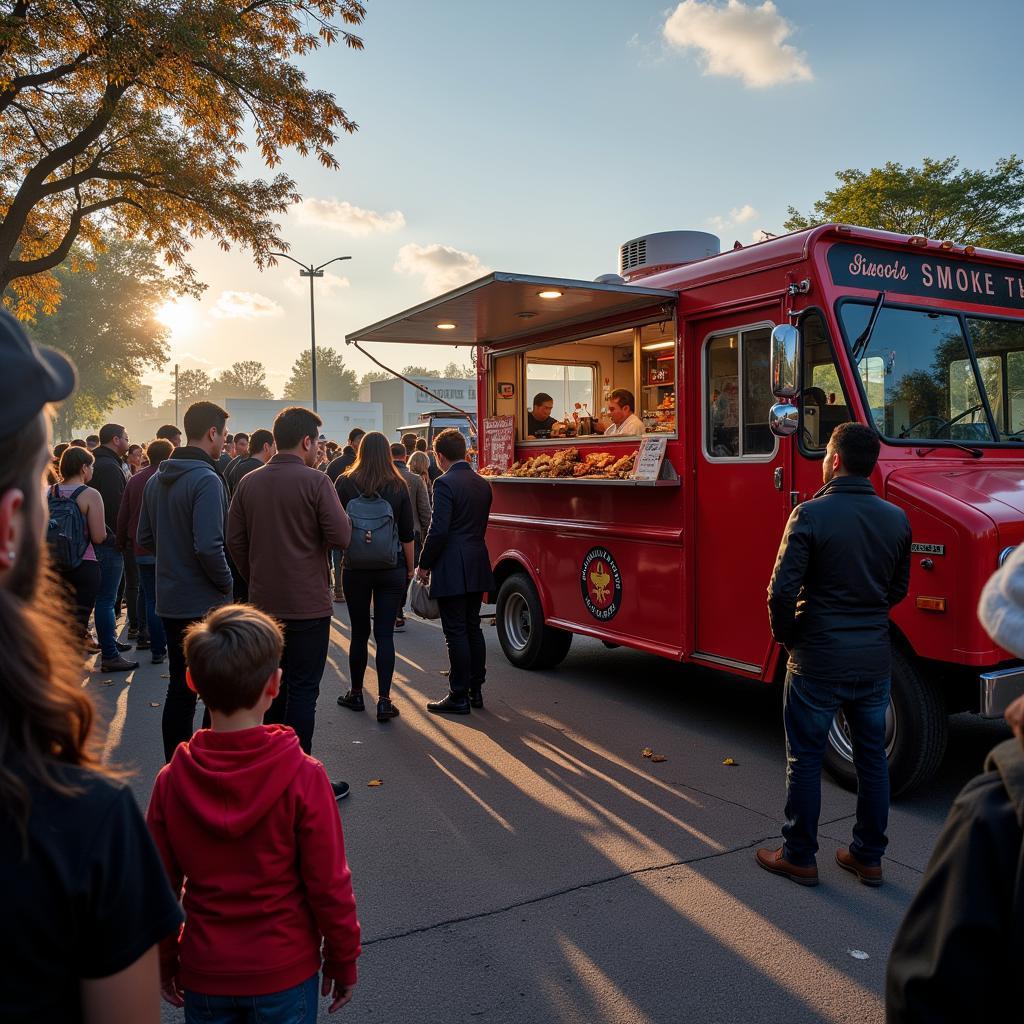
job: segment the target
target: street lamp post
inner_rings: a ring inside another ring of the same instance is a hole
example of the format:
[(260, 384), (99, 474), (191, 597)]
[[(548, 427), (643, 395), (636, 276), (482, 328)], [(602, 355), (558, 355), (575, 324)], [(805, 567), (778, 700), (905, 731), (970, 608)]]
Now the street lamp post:
[(314, 280), (323, 276), (324, 268), (334, 262), (351, 259), (351, 256), (343, 256), (334, 258), (318, 266), (304, 264), (286, 253), (274, 252), (269, 255), (288, 259), (300, 267), (300, 276), (310, 278), (310, 319), (311, 341), (311, 379), (313, 412), (317, 412), (317, 372), (315, 327)]

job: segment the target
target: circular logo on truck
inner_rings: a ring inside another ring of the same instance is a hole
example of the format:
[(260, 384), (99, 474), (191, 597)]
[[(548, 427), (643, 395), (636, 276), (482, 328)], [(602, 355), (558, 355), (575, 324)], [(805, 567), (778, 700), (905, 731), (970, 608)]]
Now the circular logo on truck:
[(613, 618), (621, 607), (622, 583), (620, 570), (611, 553), (603, 547), (595, 547), (588, 552), (583, 560), (580, 581), (584, 604), (592, 616), (601, 621), (607, 621)]

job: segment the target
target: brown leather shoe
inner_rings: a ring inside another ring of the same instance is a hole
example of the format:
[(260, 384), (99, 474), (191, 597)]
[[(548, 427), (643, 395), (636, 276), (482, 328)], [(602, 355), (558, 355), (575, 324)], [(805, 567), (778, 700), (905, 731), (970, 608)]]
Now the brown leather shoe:
[(862, 863), (853, 856), (847, 848), (843, 848), (836, 851), (835, 858), (836, 862), (841, 868), (854, 874), (858, 877), (862, 884), (872, 887), (878, 887), (882, 885), (883, 875), (881, 866), (869, 866)]
[(767, 871), (783, 876), (800, 885), (810, 887), (819, 885), (818, 870), (816, 866), (801, 866), (793, 864), (784, 859), (782, 855), (783, 851), (781, 847), (775, 850), (764, 848), (757, 849), (756, 854), (757, 863)]

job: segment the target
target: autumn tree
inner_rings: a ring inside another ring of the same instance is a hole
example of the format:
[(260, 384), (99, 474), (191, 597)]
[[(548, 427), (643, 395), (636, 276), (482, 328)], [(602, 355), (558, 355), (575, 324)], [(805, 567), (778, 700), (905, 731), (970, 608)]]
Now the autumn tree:
[[(344, 364), (341, 354), (332, 347), (317, 347), (317, 390), (318, 400), (333, 401), (353, 401), (357, 399), (358, 379), (355, 372)], [(295, 361), (283, 392), (283, 398), (302, 402), (310, 402), (312, 394), (311, 353), (307, 348)]]
[(274, 219), (299, 198), (293, 179), (284, 173), (248, 181), (239, 174), (250, 137), (269, 171), (279, 165), (284, 147), (315, 156), (328, 169), (339, 166), (332, 150), (340, 132), (353, 132), (357, 127), (330, 93), (311, 88), (294, 59), (339, 40), (357, 50), (363, 42), (343, 27), (361, 24), (366, 10), (359, 0), (210, 0), (198, 4), (169, 0), (11, 0), (0, 22), (0, 291), (23, 318), (31, 318), (39, 307), (50, 312), (59, 300), (59, 281), (53, 271), (67, 258), (76, 242), (97, 243), (101, 232), (125, 238), (145, 237), (157, 246), (183, 286), (197, 286), (187, 255), (195, 238), (209, 235), (225, 250), (235, 243), (251, 251), (260, 269), (273, 262), (270, 252), (286, 247)]
[(266, 372), (262, 364), (255, 360), (243, 360), (237, 362), (220, 374), (215, 383), (215, 389), (222, 398), (233, 397), (252, 399), (272, 399), (273, 395), (266, 383)]
[(839, 222), (1014, 252), (1024, 251), (1024, 162), (1014, 154), (997, 161), (993, 171), (962, 169), (955, 155), (939, 160), (924, 158), (921, 167), (907, 167), (892, 162), (865, 172), (854, 168), (837, 172), (838, 186), (816, 202), (808, 215), (789, 206), (786, 230), (800, 230), (820, 223)]
[(67, 299), (53, 315), (41, 318), (28, 328), (34, 341), (66, 351), (78, 367), (79, 385), (74, 395), (59, 407), (55, 429), (58, 439), (70, 439), (73, 427), (98, 426), (110, 409), (131, 403), (145, 369), (161, 367), (167, 357), (168, 328), (155, 319), (154, 311), (171, 296), (172, 289), (160, 266), (154, 248), (145, 242), (115, 242), (99, 254), (76, 252), (75, 257), (55, 270), (56, 280)]

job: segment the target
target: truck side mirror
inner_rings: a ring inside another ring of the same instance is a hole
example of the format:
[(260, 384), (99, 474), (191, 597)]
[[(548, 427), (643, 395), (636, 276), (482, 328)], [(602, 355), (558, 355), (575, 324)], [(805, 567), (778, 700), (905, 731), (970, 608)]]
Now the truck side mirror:
[(796, 406), (786, 403), (779, 403), (771, 407), (769, 411), (769, 426), (773, 435), (780, 437), (788, 437), (797, 431), (799, 422), (799, 412)]
[(798, 329), (788, 324), (781, 324), (772, 329), (771, 340), (772, 389), (775, 397), (783, 402), (792, 401), (799, 393), (799, 344), (800, 338)]

